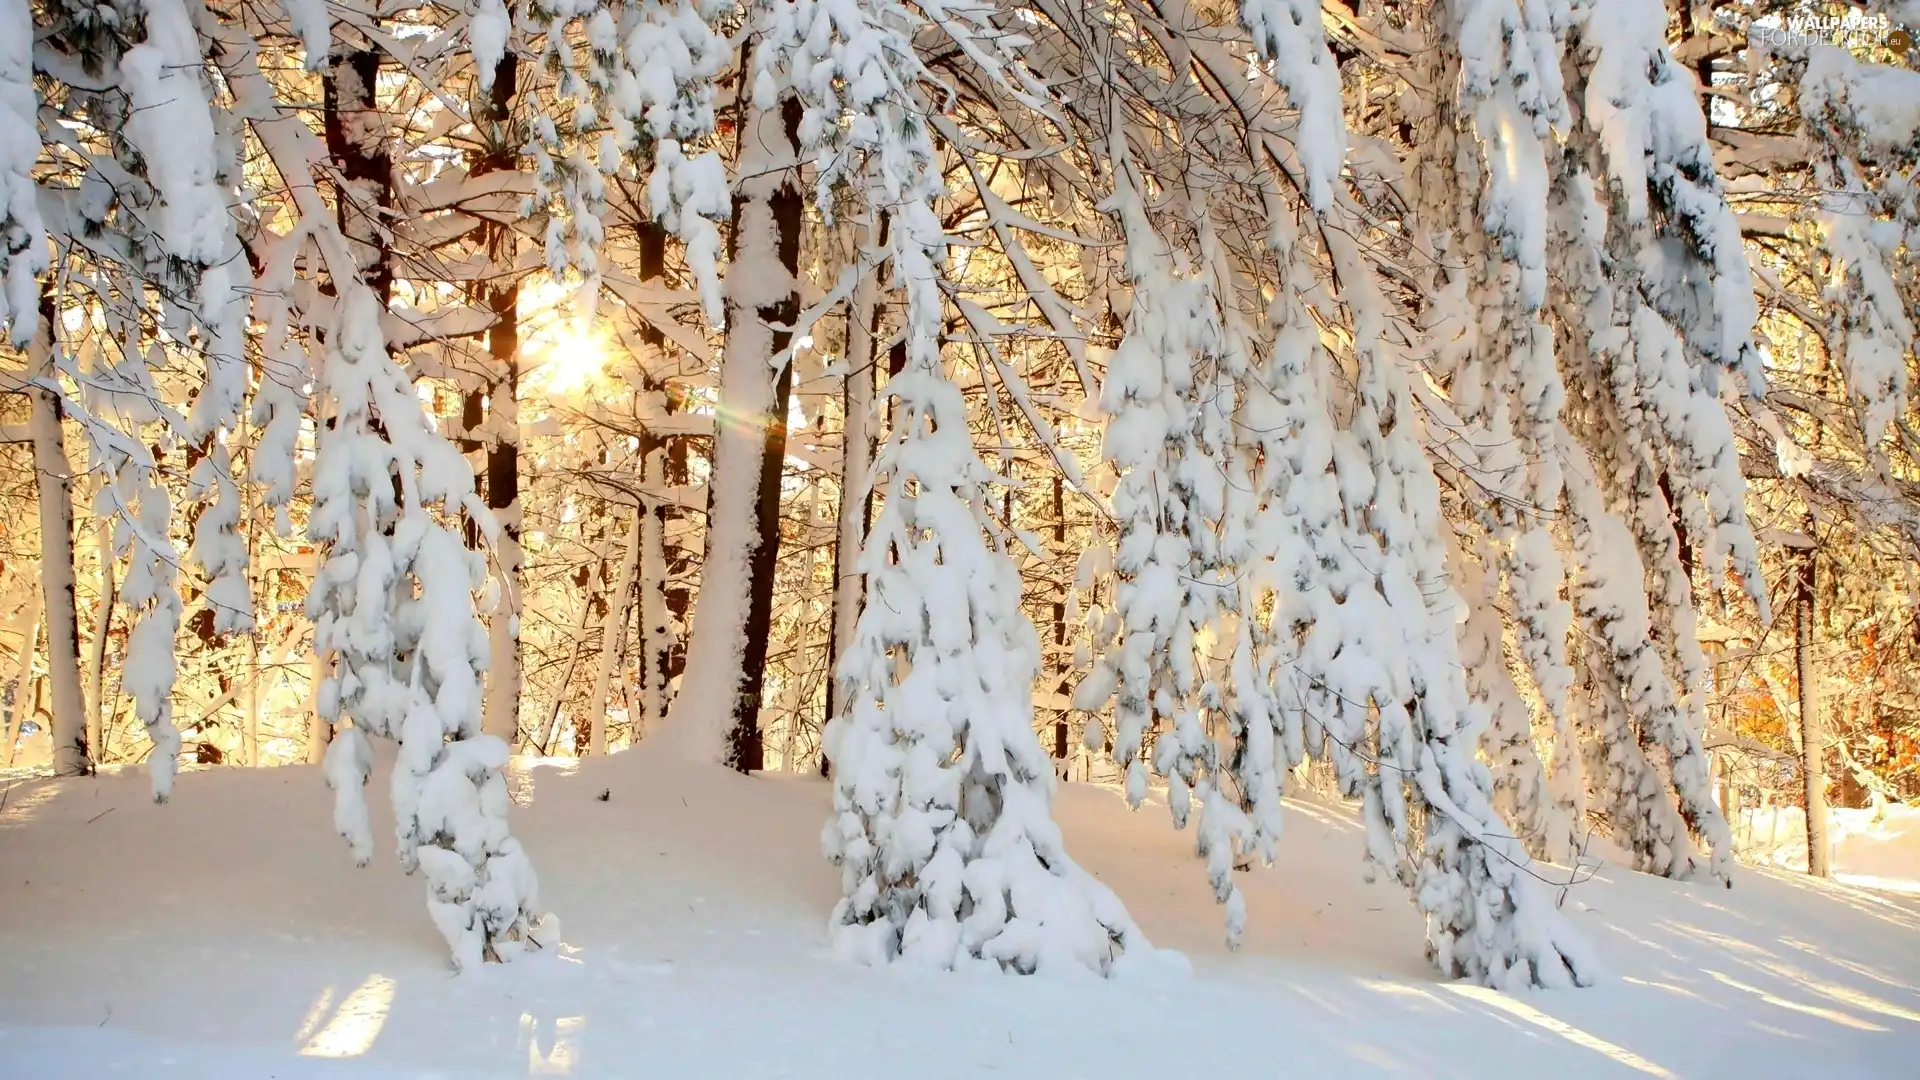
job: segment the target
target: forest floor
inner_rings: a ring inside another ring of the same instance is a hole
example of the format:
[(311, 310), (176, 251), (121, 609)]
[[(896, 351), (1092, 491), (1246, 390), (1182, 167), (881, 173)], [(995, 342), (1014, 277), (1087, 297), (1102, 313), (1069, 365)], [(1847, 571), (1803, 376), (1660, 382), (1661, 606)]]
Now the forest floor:
[[(1421, 919), (1398, 887), (1362, 883), (1360, 828), (1344, 807), (1291, 800), (1278, 863), (1242, 875), (1250, 915), (1243, 950), (1231, 955), (1189, 835), (1172, 830), (1163, 805), (1132, 814), (1109, 788), (1065, 785), (1057, 808), (1072, 854), (1119, 893), (1154, 944), (1187, 953), (1193, 970), (1106, 982), (869, 970), (838, 963), (825, 949), (825, 919), (838, 893), (837, 872), (820, 859), (818, 836), (831, 796), (824, 781), (695, 768), (640, 751), (591, 762), (516, 762), (514, 825), (539, 867), (546, 902), (563, 917), (563, 947), (532, 960), (454, 978), (423, 906), (423, 885), (396, 868), (387, 824), (375, 821), (382, 854), (358, 871), (330, 824), (331, 797), (314, 768), (216, 769), (183, 775), (170, 805), (151, 805), (143, 772), (10, 783), (0, 815), (0, 1075), (12, 1080), (510, 1077), (837, 1078), (1389, 1077), (1916, 1077), (1920, 1070), (1920, 895), (1811, 881), (1778, 869), (1745, 869), (1732, 890), (1654, 879), (1611, 866), (1566, 891), (1564, 906), (1610, 968), (1599, 988), (1506, 996), (1441, 981), (1424, 960)], [(376, 772), (368, 802), (383, 804), (384, 772)]]

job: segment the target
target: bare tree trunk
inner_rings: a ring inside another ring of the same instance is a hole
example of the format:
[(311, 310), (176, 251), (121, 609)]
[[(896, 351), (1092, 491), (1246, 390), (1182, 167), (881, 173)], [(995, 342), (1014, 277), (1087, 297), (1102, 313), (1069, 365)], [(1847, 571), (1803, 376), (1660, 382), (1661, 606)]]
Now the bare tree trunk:
[(99, 568), (98, 603), (86, 674), (87, 692), (89, 705), (87, 737), (89, 749), (96, 765), (104, 759), (105, 744), (104, 740), (106, 708), (104, 681), (105, 655), (111, 631), (111, 621), (117, 593), (111, 518), (101, 519), (96, 529)]
[(393, 275), (391, 249), (380, 217), (393, 206), (392, 160), (384, 122), (363, 122), (377, 107), (375, 92), (381, 66), (381, 53), (372, 47), (346, 49), (335, 55), (323, 80), (324, 135), (328, 150), (344, 181), (336, 212), (341, 231), (349, 240), (364, 281), (385, 304), (391, 297)]
[(1815, 635), (1815, 548), (1807, 547), (1798, 552), (1797, 594), (1795, 628), (1795, 651), (1805, 788), (1808, 873), (1821, 878), (1830, 877), (1824, 752), (1825, 748), (1817, 690), (1817, 676), (1814, 672), (1810, 655)]
[[(872, 414), (876, 383), (875, 372), (880, 287), (876, 272), (861, 277), (850, 303), (847, 332), (847, 373), (844, 384), (844, 415), (837, 538), (834, 550), (834, 587), (832, 621), (830, 625), (825, 720), (830, 722), (841, 708), (836, 675), (841, 652), (853, 638), (863, 596), (864, 577), (857, 568), (857, 559), (865, 541), (871, 503), (867, 496), (874, 449)], [(885, 243), (885, 219), (875, 246)], [(874, 230), (869, 225), (862, 240), (870, 238)]]
[[(864, 547), (866, 535), (871, 527), (874, 499), (873, 487), (869, 481), (861, 485), (862, 490), (858, 501), (860, 544)], [(906, 358), (905, 340), (903, 335), (889, 349), (887, 368), (889, 381), (904, 370)], [(836, 667), (829, 671), (827, 714), (830, 720), (842, 706), (837, 699), (837, 682), (833, 675), (837, 669), (837, 649), (846, 647), (830, 645), (830, 649), (835, 649), (833, 662)], [(847, 571), (843, 570), (842, 557), (857, 558), (858, 550), (844, 554), (836, 544), (835, 561), (835, 578), (838, 583)], [(831, 776), (831, 765), (823, 743), (819, 771), (822, 778)], [(863, 589), (865, 577), (855, 568), (852, 572), (857, 599)], [(894, 417), (894, 405), (891, 397), (887, 404), (886, 430), (891, 431)], [(870, 470), (877, 433), (869, 431), (867, 443)], [(858, 619), (857, 606), (843, 641), (849, 640)]]
[[(667, 565), (664, 549), (665, 522), (659, 506), (642, 517), (641, 551), (642, 569), (637, 607), (641, 623), (641, 660), (639, 676), (639, 713), (632, 738), (637, 741), (663, 718), (667, 704), (668, 668), (672, 645), (671, 618), (666, 587)], [(650, 475), (659, 475), (664, 465), (664, 453), (656, 449), (649, 461)]]
[(306, 708), (309, 720), (309, 737), (307, 749), (307, 762), (317, 765), (323, 763), (331, 735), (331, 725), (320, 712), (318, 706), (318, 691), (326, 676), (327, 666), (324, 658), (316, 653), (311, 657), (311, 676)]
[(5, 716), (0, 718), (0, 737), (4, 737), (4, 745), (0, 745), (0, 765), (12, 766), (15, 759), (19, 728), (33, 688), (33, 658), (37, 648), (44, 595), (42, 590), (34, 589), (19, 620), (22, 643), (13, 684), (13, 694)]
[[(51, 703), (52, 765), (56, 776), (86, 775), (92, 771), (85, 705), (81, 689), (73, 531), (72, 478), (63, 440), (61, 400), (55, 391), (37, 385), (30, 390), (31, 408), (29, 427), (35, 462), (41, 548), (41, 570)], [(31, 364), (35, 379), (54, 378), (52, 328), (57, 315), (49, 298), (42, 297), (40, 327), (32, 344)]]
[(791, 381), (791, 363), (771, 374), (769, 364), (792, 340), (791, 326), (798, 314), (797, 272), (803, 200), (790, 165), (798, 154), (799, 103), (789, 96), (776, 112), (747, 103), (741, 133), (740, 177), (733, 201), (735, 223), (728, 242), (727, 331), (709, 496), (707, 544), (687, 678), (714, 702), (682, 718), (687, 751), (697, 757), (717, 752), (729, 767), (746, 773), (764, 768), (764, 744), (758, 721), (779, 541), (779, 499)]
[[(1066, 595), (1071, 586), (1071, 578), (1059, 582), (1057, 595), (1052, 604), (1054, 659), (1049, 668), (1051, 685), (1055, 694), (1064, 696), (1067, 673), (1071, 666), (1070, 655), (1067, 648)], [(1056, 558), (1064, 557), (1065, 548), (1064, 485), (1062, 475), (1056, 470), (1052, 477), (1052, 500), (1054, 553)], [(1053, 755), (1062, 774), (1069, 759), (1071, 741), (1067, 714), (1063, 710), (1055, 721)]]
[(626, 550), (613, 591), (606, 599), (606, 609), (602, 621), (600, 654), (587, 711), (590, 725), (589, 754), (597, 756), (606, 754), (606, 710), (612, 677), (622, 653), (629, 600), (634, 590), (634, 580), (641, 553), (644, 522), (649, 515), (644, 506), (636, 510), (626, 546)]
[(813, 532), (817, 519), (818, 489), (816, 485), (809, 489), (802, 538), (805, 548), (805, 570), (793, 620), (794, 659), (788, 666), (788, 679), (783, 696), (784, 728), (781, 752), (781, 771), (790, 773), (799, 772), (796, 761), (806, 667), (806, 659), (813, 629), (814, 581), (817, 565), (817, 547), (813, 542)]
[[(636, 742), (665, 716), (673, 639), (671, 629), (673, 613), (668, 600), (665, 540), (670, 514), (677, 521), (680, 512), (663, 499), (643, 511), (640, 521), (640, 583), (637, 601), (640, 652), (639, 705), (632, 738)], [(679, 453), (680, 473), (684, 474), (684, 439), (670, 439), (649, 428), (641, 434), (641, 477), (665, 489), (686, 481), (683, 475), (674, 475), (675, 452)], [(658, 221), (646, 221), (638, 227), (639, 274), (643, 282), (660, 281), (665, 271), (666, 231)], [(665, 377), (665, 353), (646, 356), (647, 364), (663, 366), (661, 370), (648, 369), (642, 379), (648, 395), (659, 394), (666, 417), (678, 412), (679, 392)], [(640, 340), (657, 350), (665, 349), (665, 335), (650, 323), (642, 323)]]
[[(569, 640), (570, 644), (568, 660), (554, 693), (549, 717), (545, 724), (535, 729), (535, 737), (544, 729), (545, 735), (535, 744), (543, 756), (555, 754), (558, 749), (557, 740), (567, 695), (591, 621), (592, 607), (590, 599), (582, 595), (579, 607), (579, 617), (574, 631)], [(576, 723), (576, 749), (578, 727)]]
[[(733, 705), (733, 725), (726, 763), (742, 773), (765, 768), (765, 751), (759, 716), (772, 618), (772, 603), (780, 544), (780, 504), (793, 369), (790, 357), (778, 370), (772, 399), (767, 414), (760, 467), (756, 524), (759, 538), (749, 554), (750, 584), (742, 659), (743, 677)], [(790, 175), (767, 200), (776, 232), (777, 256), (784, 274), (786, 295), (770, 306), (760, 306), (756, 313), (763, 322), (792, 325), (799, 315), (798, 266), (803, 199)], [(780, 118), (793, 153), (798, 154), (798, 128), (802, 110), (796, 98), (789, 98), (783, 104)], [(770, 341), (773, 355), (788, 349), (794, 336), (790, 330), (774, 329)]]
[(247, 649), (249, 657), (249, 669), (247, 677), (242, 747), (245, 762), (248, 767), (257, 767), (261, 764), (259, 750), (260, 691), (259, 684), (263, 676), (261, 668), (261, 655), (257, 633), (251, 631), (247, 637)]
[(483, 730), (507, 741), (510, 746), (517, 744), (521, 683), (518, 620), (521, 609), (521, 573), (524, 557), (520, 542), (522, 522), (518, 498), (517, 331), (518, 282), (505, 288), (488, 290), (497, 321), (489, 336), (490, 351), (500, 377), (489, 398), (493, 415), (488, 419), (491, 439), (487, 455), (486, 500), (501, 525), (497, 556), (502, 582), (499, 605), (489, 622), (491, 662), (488, 674)]
[[(509, 267), (505, 282), (486, 284), (486, 299), (493, 318), (488, 334), (489, 374), (485, 492), (487, 504), (501, 525), (497, 554), (500, 578), (499, 605), (489, 619), (490, 662), (485, 694), (483, 730), (516, 746), (520, 743), (519, 721), (522, 687), (518, 625), (521, 610), (524, 555), (520, 542), (522, 526), (518, 478), (520, 436), (517, 405), (520, 277), (514, 269), (515, 234), (509, 227), (489, 225), (488, 252), (495, 265)], [(518, 59), (510, 50), (497, 64), (488, 104), (489, 150), (475, 166), (474, 174), (515, 169), (518, 164), (518, 144), (507, 130), (517, 85)]]

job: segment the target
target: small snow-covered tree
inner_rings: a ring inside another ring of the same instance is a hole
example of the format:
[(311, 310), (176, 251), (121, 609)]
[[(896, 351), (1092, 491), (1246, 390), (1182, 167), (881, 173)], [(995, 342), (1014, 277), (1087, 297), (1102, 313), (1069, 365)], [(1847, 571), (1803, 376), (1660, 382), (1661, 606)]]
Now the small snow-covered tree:
[[(1126, 953), (1146, 946), (1115, 896), (1069, 859), (1050, 811), (1054, 775), (1032, 730), (1031, 686), (1039, 665), (1039, 639), (1019, 608), (1020, 578), (1005, 554), (984, 543), (986, 489), (995, 481), (971, 446), (962, 394), (944, 373), (940, 354), (941, 278), (946, 237), (931, 204), (940, 186), (919, 65), (910, 43), (921, 21), (891, 0), (801, 0), (774, 4), (762, 24), (768, 39), (755, 89), (765, 107), (784, 83), (806, 107), (798, 132), (825, 190), (845, 182), (875, 212), (888, 215), (893, 278), (906, 307), (906, 366), (888, 385), (896, 419), (874, 465), (886, 498), (860, 558), (868, 600), (839, 664), (844, 712), (831, 719), (824, 739), (835, 779), (834, 813), (823, 831), (824, 853), (841, 868), (844, 892), (831, 920), (840, 954), (871, 963), (902, 960), (944, 968), (980, 963), (1023, 972), (1066, 966), (1106, 972)], [(964, 50), (982, 49), (971, 37), (985, 11), (945, 9), (938, 24)]]
[[(1370, 695), (1376, 711), (1378, 765), (1364, 791), (1371, 858), (1410, 885), (1427, 920), (1428, 952), (1442, 972), (1504, 989), (1585, 985), (1597, 975), (1597, 963), (1586, 944), (1555, 908), (1554, 899), (1529, 867), (1525, 849), (1503, 825), (1492, 802), (1493, 780), (1476, 752), (1485, 711), (1470, 699), (1454, 627), (1458, 597), (1446, 581), (1438, 485), (1420, 442), (1406, 371), (1385, 336), (1385, 307), (1350, 240), (1330, 240), (1334, 263), (1350, 286), (1345, 298), (1353, 319), (1358, 401), (1350, 427), (1365, 459), (1340, 465), (1344, 482), (1365, 485), (1347, 512), (1374, 578), (1379, 626), (1390, 626)], [(1424, 808), (1424, 829), (1414, 828), (1411, 807)], [(1407, 847), (1410, 864), (1401, 860), (1388, 837)]]

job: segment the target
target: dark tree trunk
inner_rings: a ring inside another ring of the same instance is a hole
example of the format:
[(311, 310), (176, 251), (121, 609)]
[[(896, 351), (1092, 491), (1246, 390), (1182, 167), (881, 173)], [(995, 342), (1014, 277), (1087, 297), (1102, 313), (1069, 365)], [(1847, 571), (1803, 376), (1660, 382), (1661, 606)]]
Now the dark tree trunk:
[[(761, 455), (756, 516), (758, 539), (749, 560), (750, 575), (741, 680), (733, 707), (733, 724), (728, 737), (726, 764), (742, 773), (764, 769), (764, 742), (758, 718), (770, 632), (772, 599), (780, 542), (780, 495), (787, 437), (786, 420), (791, 398), (792, 365), (790, 360), (780, 367), (765, 425), (764, 447)], [(791, 176), (768, 198), (776, 231), (776, 254), (789, 277), (797, 282), (801, 228), (804, 200)], [(755, 314), (766, 323), (791, 327), (799, 315), (799, 296), (796, 290), (771, 306), (758, 308)], [(797, 98), (789, 97), (781, 104), (782, 127), (797, 156), (802, 108)], [(776, 355), (791, 346), (792, 330), (774, 329), (770, 347)], [(741, 220), (740, 208), (748, 196), (735, 195), (735, 221)], [(738, 234), (729, 237), (728, 260), (735, 258)]]
[[(637, 639), (641, 650), (641, 682), (658, 687), (650, 703), (663, 714), (667, 707), (667, 689), (672, 676), (671, 615), (675, 598), (664, 582), (652, 583), (641, 581)], [(666, 437), (647, 427), (640, 435), (641, 479), (656, 482), (666, 489), (684, 483), (685, 457), (684, 439)], [(664, 279), (667, 232), (658, 221), (645, 221), (637, 227), (640, 279), (646, 283)], [(643, 372), (643, 384), (648, 394), (661, 394), (666, 415), (678, 412), (678, 394), (664, 369)], [(671, 522), (681, 519), (680, 511), (661, 499), (651, 510), (651, 525), (663, 550)], [(665, 349), (665, 335), (649, 322), (643, 322), (639, 332), (642, 342), (657, 349)], [(655, 591), (666, 605), (647, 601)], [(642, 578), (651, 571), (642, 555)], [(645, 723), (657, 722), (662, 716), (646, 715)], [(671, 581), (672, 569), (669, 564), (661, 566)], [(653, 362), (664, 366), (664, 356), (655, 356)], [(685, 603), (685, 589), (680, 589), (680, 602)]]
[[(1067, 636), (1066, 617), (1066, 592), (1071, 586), (1070, 580), (1059, 583), (1059, 591), (1052, 605), (1054, 656), (1052, 665), (1048, 665), (1056, 694), (1064, 689), (1065, 675), (1069, 667), (1065, 653)], [(1063, 477), (1056, 471), (1052, 478), (1053, 539), (1056, 556), (1065, 550), (1064, 492)], [(1054, 738), (1054, 756), (1063, 763), (1069, 755), (1069, 727), (1066, 713), (1062, 711), (1055, 723)]]
[[(518, 509), (518, 425), (517, 402), (520, 279), (513, 269), (516, 244), (511, 228), (491, 223), (482, 227), (489, 256), (495, 265), (508, 267), (503, 277), (484, 283), (484, 302), (492, 318), (487, 334), (489, 360), (484, 391), (469, 395), (463, 406), (463, 422), (483, 421), (485, 437), (477, 442), (485, 448), (484, 495), (502, 528), (497, 559), (503, 579), (499, 604), (489, 624), (491, 654), (485, 709), (485, 731), (518, 746), (521, 685), (519, 642), (512, 628), (520, 609), (521, 519)], [(511, 105), (517, 90), (518, 58), (511, 51), (497, 62), (484, 114), (486, 150), (474, 164), (473, 175), (515, 170), (519, 163), (519, 142), (511, 130)], [(484, 415), (476, 398), (485, 397)], [(477, 448), (471, 437), (463, 446)]]
[(355, 198), (348, 198), (344, 190), (336, 203), (339, 229), (352, 243), (364, 281), (384, 303), (390, 300), (393, 280), (391, 249), (380, 215), (393, 206), (391, 153), (383, 134), (378, 142), (357, 136), (363, 129), (384, 133), (385, 125), (360, 123), (359, 115), (376, 110), (375, 90), (381, 65), (381, 54), (374, 48), (346, 49), (332, 56), (323, 83), (324, 135), (328, 151)]
[(1809, 873), (1820, 878), (1830, 876), (1827, 830), (1826, 779), (1824, 757), (1825, 745), (1816, 679), (1810, 654), (1815, 638), (1815, 549), (1810, 546), (1797, 552), (1795, 631), (1795, 651), (1801, 731)]
[[(889, 348), (887, 367), (889, 381), (904, 370), (906, 359), (906, 346), (904, 337)], [(863, 496), (860, 533), (863, 538), (870, 534), (874, 504), (874, 493), (869, 485)], [(827, 715), (829, 719), (836, 714), (839, 707), (837, 682), (831, 669), (828, 676)], [(827, 777), (831, 776), (831, 764), (823, 750), (820, 763), (820, 776)], [(839, 545), (835, 546), (835, 581), (840, 579), (842, 554)], [(893, 418), (893, 403), (889, 399), (887, 413), (887, 434), (891, 434)], [(830, 642), (831, 655), (837, 660), (837, 647)], [(875, 334), (877, 335), (879, 324), (876, 310)], [(884, 393), (884, 383), (876, 392)], [(883, 223), (882, 237), (886, 235)], [(874, 455), (870, 452), (868, 456), (870, 461)]]

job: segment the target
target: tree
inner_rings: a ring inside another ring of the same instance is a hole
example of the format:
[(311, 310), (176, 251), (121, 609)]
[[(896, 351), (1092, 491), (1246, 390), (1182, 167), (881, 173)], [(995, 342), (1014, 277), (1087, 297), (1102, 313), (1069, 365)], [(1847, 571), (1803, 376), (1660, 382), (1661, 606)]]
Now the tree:
[(785, 164), (797, 149), (798, 105), (756, 100), (744, 103), (738, 130), (740, 179), (734, 193), (726, 288), (728, 332), (717, 405), (724, 419), (716, 428), (702, 587), (689, 644), (688, 681), (715, 689), (712, 706), (700, 705), (680, 725), (725, 732), (724, 761), (744, 773), (764, 766), (764, 750), (758, 717), (771, 613), (774, 562), (779, 554), (778, 505), (791, 377), (791, 326), (798, 313), (797, 284), (801, 198)]
[[(58, 390), (46, 384), (57, 380), (53, 351), (54, 314), (43, 300), (37, 332), (29, 354), (36, 360), (30, 377), (43, 384), (28, 391), (32, 401), (30, 422), (39, 509), (41, 574), (50, 689), (54, 775), (63, 776), (85, 775), (93, 771), (85, 707), (81, 692), (76, 577), (74, 565), (72, 478), (62, 430), (63, 411)], [(10, 737), (6, 753), (10, 760), (14, 749)]]
[[(1121, 954), (1146, 947), (1116, 898), (1068, 859), (1049, 811), (1053, 777), (1031, 728), (1030, 684), (1038, 672), (1038, 637), (1018, 609), (1018, 576), (1004, 555), (983, 544), (980, 508), (988, 474), (968, 439), (963, 400), (939, 361), (940, 285), (946, 238), (930, 203), (939, 181), (918, 85), (925, 76), (907, 45), (915, 23), (904, 7), (876, 2), (838, 11), (801, 4), (775, 6), (756, 92), (768, 106), (780, 79), (805, 103), (799, 135), (819, 173), (821, 189), (847, 182), (874, 213), (887, 213), (893, 280), (904, 295), (907, 357), (904, 370), (887, 384), (897, 419), (874, 464), (887, 496), (861, 559), (868, 598), (838, 673), (845, 711), (831, 720), (824, 741), (834, 766), (835, 806), (822, 845), (842, 871), (844, 894), (831, 919), (836, 950), (871, 964), (898, 959), (942, 968), (982, 962), (1023, 972), (1068, 965), (1108, 972)], [(847, 100), (822, 101), (819, 90), (836, 82), (850, 88)], [(851, 126), (826, 123), (839, 107), (853, 112)], [(967, 23), (942, 26), (965, 46)]]

